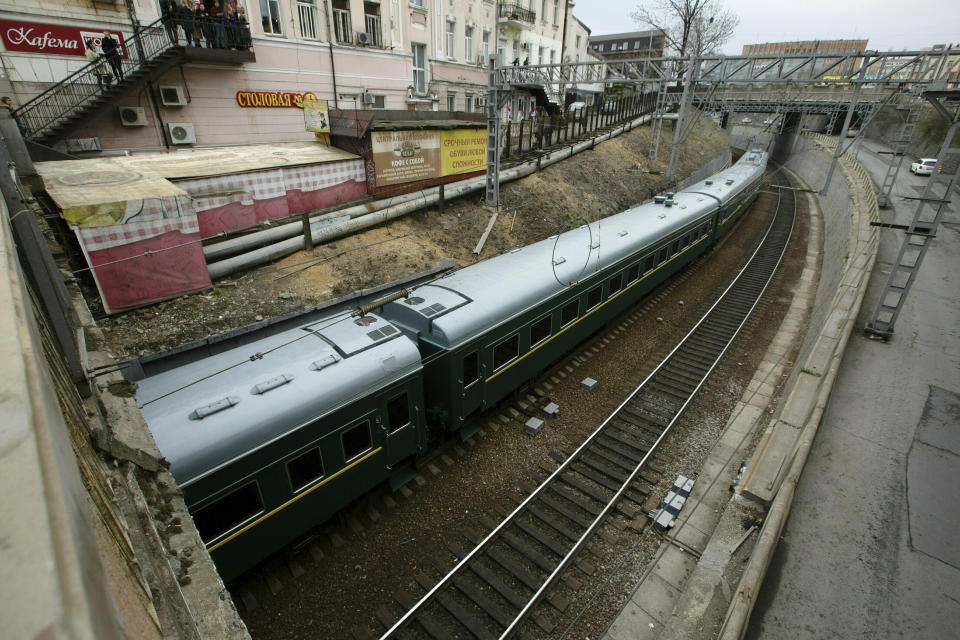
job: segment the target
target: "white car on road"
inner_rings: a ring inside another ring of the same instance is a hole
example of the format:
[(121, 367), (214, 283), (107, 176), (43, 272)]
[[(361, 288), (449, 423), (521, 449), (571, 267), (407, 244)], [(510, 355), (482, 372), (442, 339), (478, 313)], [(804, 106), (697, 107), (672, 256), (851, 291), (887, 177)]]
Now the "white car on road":
[(929, 176), (937, 165), (937, 158), (922, 158), (911, 164), (910, 171), (916, 175), (924, 175)]

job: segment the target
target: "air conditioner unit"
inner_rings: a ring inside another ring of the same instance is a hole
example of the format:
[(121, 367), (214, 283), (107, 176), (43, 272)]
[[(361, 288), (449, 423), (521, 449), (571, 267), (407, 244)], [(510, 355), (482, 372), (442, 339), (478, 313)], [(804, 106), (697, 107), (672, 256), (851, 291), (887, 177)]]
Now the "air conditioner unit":
[(125, 106), (118, 107), (121, 125), (127, 127), (132, 127), (147, 126), (147, 121), (144, 107)]
[(483, 54), (479, 54), (476, 59), (476, 64), (479, 66), (483, 66), (485, 61), (484, 62), (484, 58)]
[(172, 144), (192, 144), (196, 142), (195, 132), (193, 123), (183, 123), (169, 122), (168, 127)]
[(363, 46), (367, 45), (369, 41), (369, 37), (367, 33), (363, 32), (357, 32), (357, 37), (356, 39), (359, 44)]
[(374, 94), (366, 92), (362, 94), (362, 104), (368, 105), (372, 105), (375, 103), (375, 99)]
[(184, 88), (180, 86), (160, 86), (159, 88), (161, 103), (165, 106), (184, 106), (188, 104), (188, 101), (185, 94)]

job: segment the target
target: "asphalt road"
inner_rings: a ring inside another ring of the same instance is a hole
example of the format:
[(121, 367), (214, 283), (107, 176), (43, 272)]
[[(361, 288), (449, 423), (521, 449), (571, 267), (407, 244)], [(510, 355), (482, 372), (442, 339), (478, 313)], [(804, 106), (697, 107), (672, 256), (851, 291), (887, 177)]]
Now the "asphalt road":
[[(854, 331), (795, 497), (791, 514), (767, 575), (746, 637), (751, 639), (908, 638), (912, 640), (960, 638), (960, 272), (960, 198), (944, 216), (888, 344), (867, 339), (861, 331)], [(857, 324), (862, 328), (869, 319), (904, 236), (901, 231), (885, 230), (881, 238), (880, 253)], [(919, 195), (927, 179), (908, 173), (910, 158), (905, 159), (893, 191), (894, 208), (880, 211), (884, 221), (908, 224), (918, 204), (902, 197)], [(865, 142), (857, 155), (876, 183), (882, 181), (890, 155), (877, 155), (878, 143)]]

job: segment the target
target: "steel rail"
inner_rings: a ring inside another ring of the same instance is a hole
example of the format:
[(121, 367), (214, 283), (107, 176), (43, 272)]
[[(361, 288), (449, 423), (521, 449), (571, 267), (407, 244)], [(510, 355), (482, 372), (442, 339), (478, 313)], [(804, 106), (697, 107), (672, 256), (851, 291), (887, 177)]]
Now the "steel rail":
[[(746, 264), (699, 321), (657, 366), (567, 459), (562, 465), (555, 470), (523, 501), (491, 531), (412, 607), (381, 636), (381, 640), (392, 637), (415, 618), (440, 590), (444, 588), (521, 514), (527, 509), (558, 476), (567, 470), (621, 412), (670, 361), (673, 357), (711, 316), (718, 305), (725, 301), (728, 295), (748, 271), (770, 235), (777, 221), (783, 192), (778, 192), (777, 213), (766, 230), (762, 239)], [(733, 333), (700, 380), (657, 439), (613, 497), (594, 519), (586, 530), (500, 636), (504, 638), (510, 635), (545, 594), (597, 527), (616, 505), (694, 397), (745, 324), (779, 266), (789, 240), (793, 225), (792, 221), (783, 247), (763, 286)]]

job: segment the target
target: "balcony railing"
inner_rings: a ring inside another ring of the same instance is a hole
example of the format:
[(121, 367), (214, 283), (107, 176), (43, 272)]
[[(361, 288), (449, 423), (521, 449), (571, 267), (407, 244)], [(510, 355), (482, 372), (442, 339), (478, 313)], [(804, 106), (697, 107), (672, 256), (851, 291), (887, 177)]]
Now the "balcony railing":
[(532, 25), (535, 24), (536, 16), (536, 12), (523, 7), (515, 3), (505, 3), (500, 5), (500, 9), (499, 18), (506, 20), (513, 20), (528, 23)]

